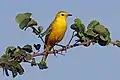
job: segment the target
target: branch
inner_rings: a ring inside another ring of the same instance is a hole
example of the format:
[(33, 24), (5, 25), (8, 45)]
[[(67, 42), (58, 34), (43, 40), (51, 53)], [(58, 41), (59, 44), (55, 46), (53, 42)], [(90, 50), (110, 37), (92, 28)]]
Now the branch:
[(120, 43), (120, 42), (112, 41), (111, 40), (110, 44), (117, 45)]
[[(66, 46), (66, 48), (61, 48), (57, 50), (53, 51), (49, 51), (48, 53), (50, 54), (54, 54), (54, 53), (62, 55), (65, 55), (61, 53), (58, 52), (66, 51), (64, 50), (70, 49), (74, 47), (76, 47), (82, 45), (86, 45), (92, 42), (90, 39), (89, 41), (80, 43), (75, 44)], [(33, 57), (46, 55), (46, 52), (41, 52), (43, 53), (37, 53), (32, 55)]]
[[(82, 45), (87, 45), (91, 43), (93, 41), (91, 40), (86, 41), (88, 42), (76, 43), (72, 45), (67, 45), (66, 48), (62, 47), (64, 48), (60, 48), (54, 51), (50, 51), (47, 53), (51, 54), (55, 54), (53, 53), (59, 54), (64, 56), (64, 54), (58, 52), (60, 52), (65, 51), (72, 48)], [(41, 52), (43, 53), (36, 53), (32, 55), (32, 57), (41, 56), (47, 55), (46, 54), (46, 52)], [(119, 41), (112, 41), (109, 43), (115, 45), (119, 47), (120, 43)]]

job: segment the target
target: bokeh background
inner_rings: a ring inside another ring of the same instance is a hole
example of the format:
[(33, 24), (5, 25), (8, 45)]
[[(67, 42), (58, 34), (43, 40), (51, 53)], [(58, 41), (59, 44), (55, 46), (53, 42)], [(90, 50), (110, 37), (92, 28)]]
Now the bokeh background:
[[(59, 11), (63, 10), (69, 12), (73, 14), (73, 17), (69, 17), (68, 20), (68, 29), (64, 39), (61, 43), (62, 44), (66, 44), (70, 37), (72, 33), (72, 31), (69, 26), (73, 23), (73, 20), (77, 17), (81, 19), (86, 26), (90, 21), (94, 19), (98, 20), (110, 30), (112, 39), (113, 41), (119, 39), (120, 39), (120, 9), (120, 0), (1, 0), (0, 3), (0, 53), (1, 56), (4, 52), (6, 47), (9, 45), (18, 46), (16, 45), (22, 46), (26, 44), (28, 44), (41, 43), (40, 39), (39, 39), (34, 35), (32, 34), (30, 28), (26, 31), (21, 31), (15, 21), (15, 16), (19, 13), (26, 12), (30, 12), (34, 15), (31, 16), (39, 23), (37, 24), (44, 26), (44, 30), (46, 29), (54, 18), (55, 14)], [(46, 70), (39, 70), (38, 67), (31, 67), (30, 64), (21, 64), (24, 66), (25, 70), (25, 74), (16, 77), (15, 80), (120, 80), (120, 49), (116, 47), (111, 45), (104, 47), (98, 46), (100, 45), (95, 44), (95, 45), (88, 47), (87, 48), (82, 46), (69, 50), (65, 56), (62, 56), (58, 55), (57, 58), (53, 56), (49, 56), (48, 65), (49, 68)], [(12, 76), (8, 77), (4, 76), (3, 75), (2, 69), (0, 69), (0, 80), (13, 80)]]

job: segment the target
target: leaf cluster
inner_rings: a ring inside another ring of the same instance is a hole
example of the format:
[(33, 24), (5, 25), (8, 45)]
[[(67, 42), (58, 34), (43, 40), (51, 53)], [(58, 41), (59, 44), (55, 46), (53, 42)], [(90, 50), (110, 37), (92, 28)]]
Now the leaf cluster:
[(43, 31), (43, 27), (41, 26), (37, 27), (38, 23), (32, 18), (31, 19), (32, 13), (21, 13), (17, 15), (15, 20), (17, 20), (15, 21), (19, 24), (19, 28), (22, 30), (25, 30), (29, 28), (31, 28), (32, 29), (34, 34), (39, 35), (41, 35), (39, 34)]
[[(76, 35), (79, 39), (76, 41), (81, 42), (86, 42), (90, 40), (91, 40), (93, 44), (97, 43), (101, 46), (105, 46), (109, 44), (111, 41), (110, 33), (108, 29), (109, 28), (107, 28), (101, 24), (100, 23), (100, 22), (96, 20), (93, 20), (88, 24), (87, 29), (85, 26), (79, 18), (77, 18), (73, 21), (75, 22), (71, 25), (71, 30), (72, 28), (75, 32), (76, 30)], [(89, 46), (91, 44), (87, 45), (83, 45), (85, 46)]]
[(21, 48), (20, 46), (15, 47), (13, 46), (8, 46), (6, 49), (5, 54), (1, 56), (0, 61), (0, 67), (3, 68), (3, 72), (8, 76), (9, 76), (8, 70), (12, 72), (12, 74), (13, 78), (17, 76), (18, 74), (21, 75), (24, 73), (24, 70), (21, 64), (21, 62), (27, 62), (31, 60), (31, 66), (35, 66), (38, 64), (36, 64), (34, 59), (33, 58), (31, 53), (33, 52), (33, 48), (34, 47), (36, 50), (39, 50), (41, 46), (40, 44), (34, 44), (32, 48), (32, 46), (30, 45), (26, 45)]

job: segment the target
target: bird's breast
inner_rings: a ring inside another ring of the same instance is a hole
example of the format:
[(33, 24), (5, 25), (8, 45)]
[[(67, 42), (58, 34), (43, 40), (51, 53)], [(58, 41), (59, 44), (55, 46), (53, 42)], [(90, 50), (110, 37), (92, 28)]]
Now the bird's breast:
[(67, 24), (66, 21), (62, 21), (60, 22), (61, 21), (54, 23), (53, 28), (52, 32), (53, 31), (52, 33), (51, 31), (52, 38), (53, 36), (53, 41), (57, 42), (56, 43), (60, 42), (63, 38), (65, 34), (67, 28)]

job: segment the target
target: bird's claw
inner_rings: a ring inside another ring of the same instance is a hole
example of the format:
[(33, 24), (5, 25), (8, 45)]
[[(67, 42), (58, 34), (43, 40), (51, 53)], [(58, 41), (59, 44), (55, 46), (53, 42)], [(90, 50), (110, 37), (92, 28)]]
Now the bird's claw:
[(54, 56), (58, 57), (57, 56), (56, 53), (58, 53), (58, 51), (53, 49), (54, 53), (53, 51)]
[(69, 46), (64, 46), (62, 47), (65, 52), (67, 53), (67, 47)]

